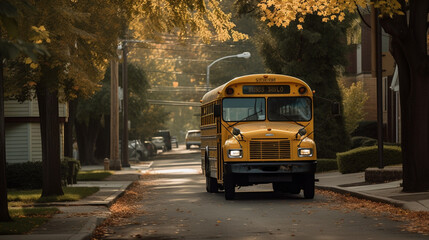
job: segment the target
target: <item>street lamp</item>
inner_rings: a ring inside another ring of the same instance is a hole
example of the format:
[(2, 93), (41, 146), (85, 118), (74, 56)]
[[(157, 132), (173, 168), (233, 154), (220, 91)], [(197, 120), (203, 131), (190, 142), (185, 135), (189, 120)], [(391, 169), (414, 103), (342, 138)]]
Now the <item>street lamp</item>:
[(217, 62), (218, 62), (224, 59), (236, 57), (239, 58), (250, 58), (251, 54), (248, 52), (243, 52), (243, 53), (235, 55), (233, 55), (222, 57), (218, 59), (217, 59), (207, 66), (207, 70), (206, 81), (207, 79), (206, 86), (206, 90), (209, 91), (209, 81), (210, 67)]

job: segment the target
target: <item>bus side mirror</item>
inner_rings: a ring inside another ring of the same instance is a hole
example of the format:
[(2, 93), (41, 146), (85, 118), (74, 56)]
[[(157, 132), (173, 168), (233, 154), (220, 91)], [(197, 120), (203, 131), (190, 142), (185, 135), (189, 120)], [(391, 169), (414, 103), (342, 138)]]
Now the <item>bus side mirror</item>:
[(331, 114), (337, 116), (335, 115), (340, 115), (340, 103), (338, 102), (333, 102), (331, 106)]
[(217, 104), (215, 104), (214, 107), (214, 117), (220, 117), (221, 115), (221, 105)]

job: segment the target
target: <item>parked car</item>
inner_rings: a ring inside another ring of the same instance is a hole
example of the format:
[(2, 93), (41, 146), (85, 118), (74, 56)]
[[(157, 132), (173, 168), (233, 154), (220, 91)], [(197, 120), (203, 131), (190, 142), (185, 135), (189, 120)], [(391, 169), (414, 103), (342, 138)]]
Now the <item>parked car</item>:
[(178, 141), (176, 136), (172, 136), (171, 139), (171, 145), (176, 147), (177, 149), (178, 147)]
[(166, 144), (165, 146), (164, 138), (161, 136), (155, 136), (157, 137), (152, 137), (151, 142), (155, 145), (157, 150), (159, 150), (166, 151), (167, 149)]
[(171, 138), (170, 131), (168, 130), (159, 130), (153, 135), (157, 137), (160, 136), (164, 138), (164, 142), (166, 147), (166, 150), (171, 150), (172, 148), (171, 142)]
[(152, 157), (157, 155), (157, 148), (155, 144), (150, 141), (144, 141), (144, 145), (148, 151), (149, 152), (149, 156)]
[(129, 140), (128, 143), (128, 149), (129, 159), (132, 160), (143, 161), (148, 160), (149, 153), (148, 151), (141, 142), (140, 140)]
[(186, 149), (191, 149), (189, 148), (193, 145), (197, 145), (199, 148), (201, 145), (201, 131), (199, 130), (189, 130), (186, 135), (185, 139), (186, 143)]

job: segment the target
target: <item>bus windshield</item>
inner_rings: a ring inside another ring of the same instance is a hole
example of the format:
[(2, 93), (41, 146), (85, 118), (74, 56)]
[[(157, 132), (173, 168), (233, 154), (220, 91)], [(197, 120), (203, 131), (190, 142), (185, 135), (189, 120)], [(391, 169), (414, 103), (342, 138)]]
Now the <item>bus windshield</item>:
[(268, 110), (268, 119), (271, 121), (310, 121), (312, 117), (312, 110), (311, 99), (307, 97), (269, 97), (267, 106)]
[(224, 98), (222, 103), (223, 107), (223, 112), (222, 116), (224, 121), (258, 121), (265, 120), (265, 98), (261, 97), (256, 98)]

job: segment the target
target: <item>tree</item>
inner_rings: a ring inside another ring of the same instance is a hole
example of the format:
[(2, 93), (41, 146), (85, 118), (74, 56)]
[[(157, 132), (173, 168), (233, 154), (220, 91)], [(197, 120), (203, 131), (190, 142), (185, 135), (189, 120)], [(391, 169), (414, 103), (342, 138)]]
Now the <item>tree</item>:
[[(95, 162), (94, 155), (96, 149), (97, 153), (96, 158), (102, 159), (108, 156), (108, 137), (105, 133), (110, 131), (109, 124), (106, 124), (106, 120), (110, 114), (110, 106), (109, 102), (110, 96), (110, 71), (107, 70), (103, 81), (101, 89), (88, 99), (78, 98), (77, 114), (76, 119), (76, 133), (79, 150), (79, 155), (81, 163), (87, 165)], [(166, 114), (161, 111), (156, 111), (150, 108), (146, 101), (146, 92), (149, 87), (145, 73), (142, 69), (133, 64), (128, 64), (128, 79), (130, 95), (129, 100), (129, 118), (131, 122), (130, 139), (140, 139), (145, 135), (150, 135), (153, 131), (157, 129), (156, 126), (163, 122)], [(98, 137), (101, 135), (105, 137)]]
[[(342, 116), (333, 116), (331, 113), (331, 106), (333, 102), (341, 102), (342, 99), (337, 81), (337, 67), (346, 64), (345, 54), (347, 50), (346, 37), (346, 31), (349, 26), (349, 22), (340, 23), (336, 22), (331, 22), (327, 24), (322, 23), (320, 17), (316, 15), (309, 15), (306, 22), (302, 24), (306, 27), (302, 30), (298, 30), (296, 27), (284, 28), (275, 26), (267, 28), (265, 24), (260, 24), (259, 29), (260, 33), (256, 39), (259, 52), (263, 57), (266, 68), (271, 72), (281, 74), (291, 75), (302, 79), (308, 83), (310, 87), (316, 91), (314, 102), (314, 113), (315, 123), (314, 138), (317, 145), (318, 157), (325, 158), (335, 158), (336, 152), (345, 151), (348, 149), (350, 141), (344, 127), (344, 120)], [(258, 18), (260, 13), (258, 10), (256, 2), (246, 1), (243, 4), (237, 1), (236, 5), (240, 14), (250, 13)], [(301, 23), (297, 21), (292, 21), (290, 26), (296, 26)], [(331, 48), (330, 45), (335, 45), (335, 48)]]
[(363, 89), (363, 83), (361, 82), (356, 83), (352, 83), (348, 89), (345, 85), (341, 82), (339, 83), (343, 99), (343, 106), (344, 110), (343, 110), (345, 121), (345, 125), (346, 131), (349, 135), (359, 126), (359, 122), (363, 121), (365, 114), (363, 110), (363, 107), (368, 98), (367, 93)]
[[(18, 30), (18, 24), (17, 19), (19, 15), (26, 11), (31, 12), (30, 8), (26, 7), (28, 1), (22, 1), (21, 3), (24, 7), (20, 8), (12, 1), (5, 0), (0, 2), (0, 51), (0, 221), (9, 221), (11, 220), (8, 209), (7, 196), (6, 163), (5, 140), (4, 104), (4, 80), (3, 69), (4, 61), (16, 58), (20, 55), (24, 55), (32, 58), (33, 61), (36, 61), (38, 55), (48, 55), (48, 53), (43, 46), (35, 43), (23, 41), (21, 40), (21, 36)], [(31, 28), (26, 30), (31, 31)], [(37, 34), (33, 35), (36, 37)]]
[[(327, 22), (333, 19), (343, 20), (346, 11), (354, 12), (359, 7), (365, 7), (370, 4), (379, 11), (378, 16), (382, 27), (391, 37), (391, 52), (399, 69), (401, 116), (401, 140), (403, 163), (403, 191), (408, 192), (429, 190), (429, 147), (429, 95), (429, 60), (427, 47), (428, 39), (428, 25), (427, 18), (429, 10), (429, 1), (406, 0), (374, 1), (359, 0), (355, 1), (305, 1), (289, 0), (283, 1), (261, 0), (259, 6), (264, 13), (262, 20), (267, 20), (269, 25), (288, 27), (291, 21), (297, 19), (301, 22), (305, 21), (307, 14), (317, 14), (323, 17), (322, 21)], [(299, 29), (303, 25), (297, 25)]]
[[(105, 60), (114, 56), (116, 43), (121, 30), (120, 22), (131, 14), (122, 14), (126, 6), (130, 6), (130, 2), (100, 1), (68, 1), (62, 0), (53, 2), (49, 1), (39, 1), (30, 5), (35, 10), (34, 14), (20, 16), (18, 19), (20, 32), (24, 33), (24, 39), (35, 40), (44, 44), (51, 54), (39, 60), (38, 64), (31, 65), (31, 69), (23, 69), (20, 63), (16, 62), (10, 66), (8, 74), (12, 81), (10, 95), (14, 96), (19, 99), (24, 100), (32, 97), (31, 93), (35, 91), (39, 105), (42, 145), (43, 173), (44, 178), (42, 190), (42, 196), (57, 195), (62, 195), (60, 172), (60, 158), (58, 110), (58, 97), (67, 100), (78, 92), (82, 94), (92, 94), (103, 74), (106, 66)], [(47, 30), (47, 38), (38, 41), (26, 30), (30, 26), (34, 26), (41, 31)], [(106, 26), (106, 21), (110, 22)]]

